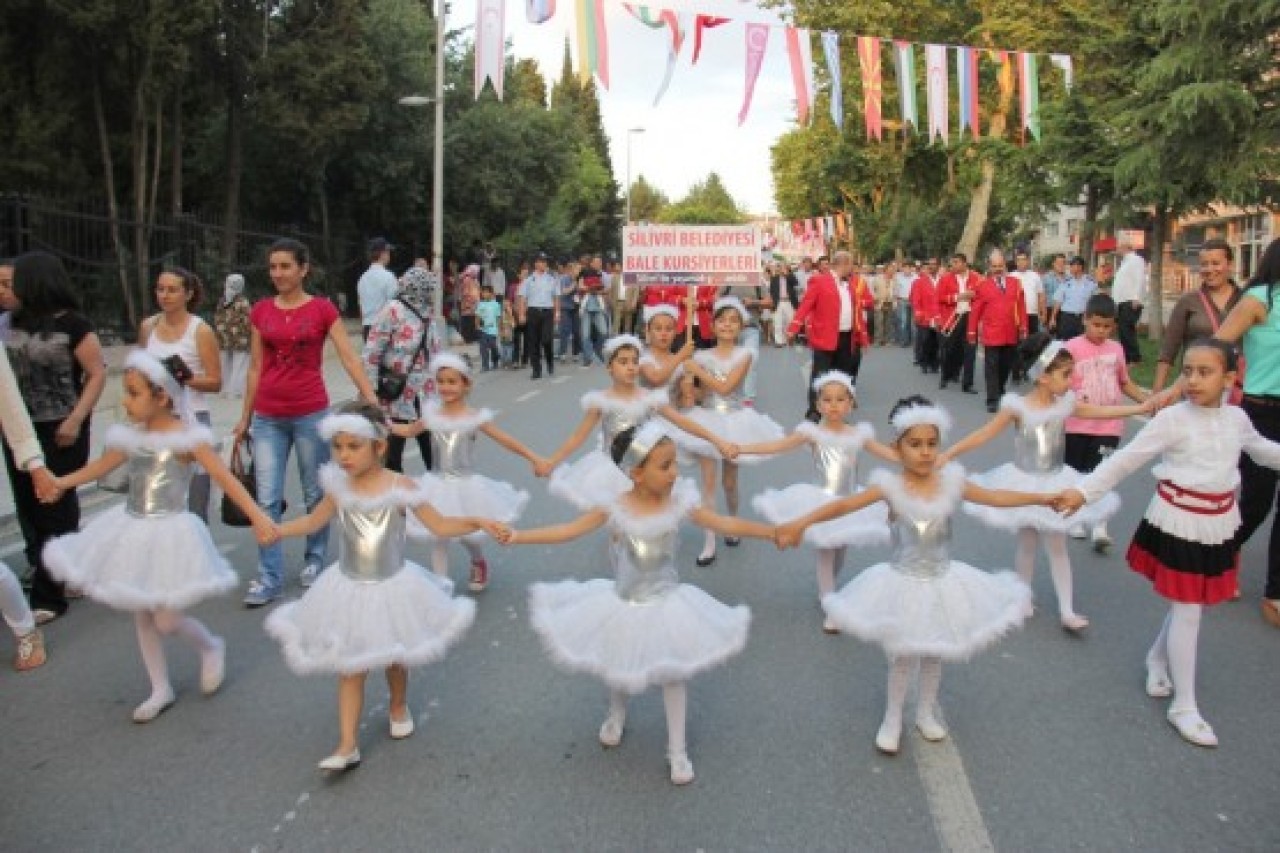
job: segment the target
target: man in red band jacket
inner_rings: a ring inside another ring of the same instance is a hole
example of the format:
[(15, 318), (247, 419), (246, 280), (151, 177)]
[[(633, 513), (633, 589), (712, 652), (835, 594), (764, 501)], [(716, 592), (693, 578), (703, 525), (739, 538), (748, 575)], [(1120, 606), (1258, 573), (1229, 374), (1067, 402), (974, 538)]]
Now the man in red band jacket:
[(978, 284), (973, 304), (968, 331), (969, 342), (974, 343), (980, 338), (984, 349), (984, 367), (987, 409), (990, 413), (996, 411), (1013, 367), (1017, 344), (1027, 335), (1026, 301), (1017, 277), (1007, 275), (1004, 254), (994, 249), (989, 257), (988, 276)]
[(787, 331), (789, 341), (808, 323), (807, 337), (812, 353), (812, 364), (806, 418), (816, 422), (818, 416), (812, 380), (829, 370), (838, 370), (848, 375), (856, 384), (861, 358), (861, 348), (869, 346), (863, 309), (869, 293), (869, 287), (854, 271), (851, 254), (842, 250), (834, 255), (834, 270), (829, 268), (824, 257), (819, 260), (819, 271), (810, 277), (804, 296)]

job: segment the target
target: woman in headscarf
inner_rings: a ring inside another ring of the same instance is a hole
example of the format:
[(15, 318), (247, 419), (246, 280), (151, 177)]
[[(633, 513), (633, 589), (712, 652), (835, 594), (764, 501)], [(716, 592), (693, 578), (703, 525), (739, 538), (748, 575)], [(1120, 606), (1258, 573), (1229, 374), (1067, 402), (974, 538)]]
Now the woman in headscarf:
[[(432, 311), (437, 278), (429, 270), (414, 266), (405, 271), (395, 297), (384, 306), (375, 317), (363, 350), (362, 359), (371, 384), (377, 390), (384, 384), (379, 381), (384, 374), (407, 374), (407, 379), (400, 394), (393, 399), (385, 399), (380, 393), (378, 402), (393, 422), (403, 424), (416, 422), (421, 419), (420, 396), (434, 394), (434, 384), (426, 371), (430, 358), (441, 349), (441, 344)], [(392, 434), (389, 438), (386, 464), (392, 471), (403, 472), (402, 459), (406, 438)], [(430, 434), (424, 431), (417, 438), (424, 466), (430, 471), (432, 459)]]
[(233, 273), (227, 276), (224, 283), (224, 292), (215, 310), (214, 329), (221, 354), (221, 374), (223, 378), (222, 392), (225, 397), (239, 398), (244, 394), (250, 355), (251, 326), (249, 317), (251, 306), (244, 294), (245, 280), (242, 275)]

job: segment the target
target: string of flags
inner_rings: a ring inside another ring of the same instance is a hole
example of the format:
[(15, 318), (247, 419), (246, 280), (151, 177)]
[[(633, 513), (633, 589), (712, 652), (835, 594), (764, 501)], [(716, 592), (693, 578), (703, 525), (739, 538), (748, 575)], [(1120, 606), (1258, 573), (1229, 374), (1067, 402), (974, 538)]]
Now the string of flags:
[[(829, 106), (832, 123), (844, 130), (844, 77), (841, 62), (841, 45), (851, 42), (856, 51), (863, 117), (867, 139), (883, 140), (886, 127), (884, 49), (887, 44), (892, 49), (892, 70), (898, 96), (899, 125), (903, 134), (926, 132), (929, 142), (951, 139), (951, 62), (953, 56), (959, 137), (982, 135), (979, 94), (980, 64), (984, 60), (997, 63), (1000, 89), (1011, 93), (1016, 79), (1022, 133), (1037, 141), (1041, 138), (1038, 53), (908, 41), (824, 30), (818, 33), (829, 82)], [(756, 85), (775, 29), (782, 29), (799, 124), (806, 126), (812, 121), (815, 92), (812, 30), (782, 24), (743, 22), (745, 57), (743, 96), (738, 114), (739, 126), (748, 119)], [(691, 29), (693, 45), (689, 64), (696, 66), (709, 33), (736, 22), (732, 18), (625, 3), (621, 4), (631, 20), (653, 31), (667, 30), (665, 68), (653, 101), (656, 107), (668, 90)], [(574, 0), (578, 74), (585, 80), (595, 78), (604, 89), (610, 88), (608, 35), (604, 0)], [(477, 0), (475, 95), (490, 81), (502, 99), (504, 0)], [(535, 24), (545, 23), (555, 16), (557, 0), (526, 0), (526, 19)], [(1074, 70), (1070, 54), (1047, 54), (1050, 64), (1061, 72), (1066, 90), (1071, 90)], [(920, 124), (916, 57), (922, 48), (924, 56), (925, 127)]]

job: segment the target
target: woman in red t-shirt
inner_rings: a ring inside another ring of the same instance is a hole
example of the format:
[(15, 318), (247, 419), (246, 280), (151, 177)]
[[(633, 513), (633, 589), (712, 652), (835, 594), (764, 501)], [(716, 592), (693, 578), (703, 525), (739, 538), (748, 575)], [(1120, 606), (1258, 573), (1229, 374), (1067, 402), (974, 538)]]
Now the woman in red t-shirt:
[[(238, 442), (246, 433), (252, 436), (258, 502), (276, 523), (280, 521), (284, 508), (285, 471), (290, 451), (295, 448), (306, 511), (311, 512), (324, 496), (319, 481), (319, 467), (329, 460), (329, 448), (316, 429), (330, 406), (323, 378), (324, 345), (328, 339), (362, 397), (373, 403), (375, 396), (336, 308), (328, 299), (309, 295), (303, 287), (309, 270), (309, 253), (303, 243), (281, 238), (268, 249), (268, 268), (277, 296), (257, 302), (251, 311), (251, 354), (242, 416), (232, 432)], [(283, 556), (280, 544), (260, 548), (259, 578), (251, 583), (243, 603), (250, 607), (260, 607), (281, 596), (283, 585)], [(328, 525), (306, 538), (305, 559), (299, 582), (307, 588), (326, 564)]]

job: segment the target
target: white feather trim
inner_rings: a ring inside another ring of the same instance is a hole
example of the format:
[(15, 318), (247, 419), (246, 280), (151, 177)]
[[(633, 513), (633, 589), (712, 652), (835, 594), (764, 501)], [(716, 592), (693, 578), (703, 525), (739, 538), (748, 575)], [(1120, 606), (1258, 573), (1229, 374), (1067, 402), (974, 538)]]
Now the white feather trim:
[(675, 483), (668, 505), (659, 512), (637, 517), (632, 510), (624, 505), (621, 497), (615, 500), (608, 508), (611, 525), (624, 533), (640, 537), (650, 537), (678, 527), (679, 523), (702, 501), (699, 490), (693, 481), (687, 478), (679, 478)]
[(606, 391), (592, 391), (582, 396), (580, 404), (584, 411), (596, 410), (613, 414), (621, 414), (631, 419), (637, 419), (668, 403), (667, 391), (660, 389), (654, 389), (641, 392), (628, 399), (622, 399)]
[(952, 420), (948, 412), (936, 405), (913, 405), (901, 410), (891, 418), (891, 423), (899, 437), (908, 430), (916, 426), (925, 425), (934, 425), (944, 440), (952, 425)]
[(1049, 407), (1035, 408), (1029, 406), (1025, 398), (1011, 392), (1005, 394), (1000, 403), (1000, 408), (1009, 411), (1025, 426), (1034, 427), (1054, 421), (1064, 420), (1072, 414), (1076, 405), (1076, 398), (1074, 392), (1068, 391)]
[(716, 355), (715, 350), (702, 350), (695, 353), (694, 359), (704, 366), (719, 372), (727, 376), (731, 372), (744, 360), (749, 360), (754, 357), (754, 351), (747, 347), (735, 347), (733, 352), (727, 359), (723, 359)]
[(803, 421), (792, 430), (812, 442), (851, 451), (859, 451), (867, 441), (874, 438), (874, 428), (869, 424), (862, 421), (837, 433), (807, 421)]
[(365, 495), (354, 492), (350, 485), (350, 479), (336, 463), (330, 462), (322, 465), (319, 470), (319, 477), (322, 488), (329, 495), (341, 506), (359, 510), (375, 510), (390, 506), (414, 507), (426, 503), (421, 484), (416, 481), (412, 488), (398, 485), (383, 493), (376, 495)]
[(958, 505), (965, 483), (965, 475), (962, 467), (955, 462), (947, 464), (940, 473), (938, 491), (932, 498), (924, 498), (907, 492), (901, 474), (879, 468), (870, 475), (869, 482), (884, 491), (894, 512), (909, 518), (932, 519), (944, 517), (953, 513)]
[(422, 420), (429, 430), (439, 429), (445, 431), (474, 431), (492, 420), (494, 416), (493, 411), (487, 408), (477, 409), (467, 409), (465, 414), (456, 416), (445, 414), (438, 401), (431, 401), (423, 410)]
[(213, 446), (215, 441), (212, 432), (203, 425), (190, 426), (178, 431), (164, 432), (145, 431), (127, 424), (113, 424), (108, 428), (104, 442), (105, 446), (127, 451), (142, 449), (153, 451), (167, 450), (190, 451), (201, 445)]

